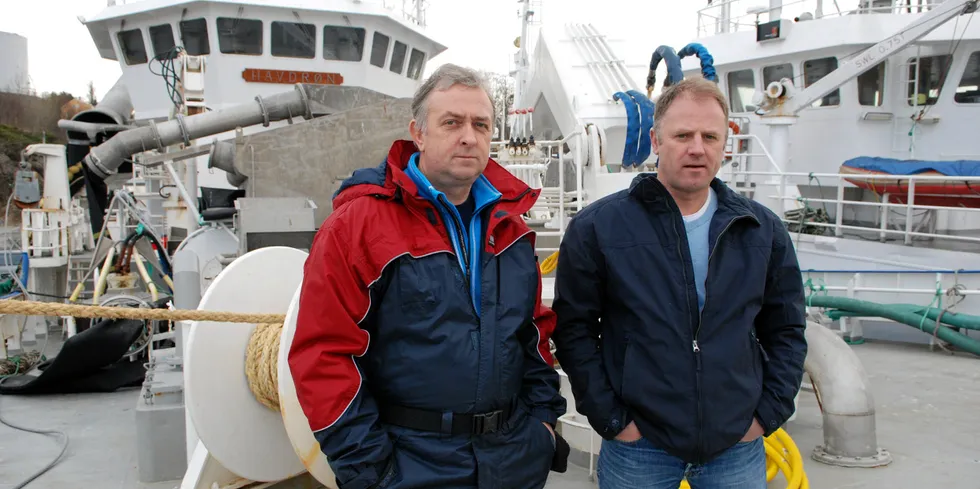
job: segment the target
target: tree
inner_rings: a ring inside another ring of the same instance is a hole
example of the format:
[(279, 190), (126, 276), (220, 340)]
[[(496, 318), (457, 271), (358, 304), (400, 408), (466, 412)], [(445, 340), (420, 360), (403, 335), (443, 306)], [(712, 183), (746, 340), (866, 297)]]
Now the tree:
[(514, 88), (515, 84), (514, 79), (509, 76), (498, 73), (484, 71), (482, 74), (487, 79), (497, 118), (495, 125), (498, 129), (500, 136), (497, 138), (506, 140), (509, 136), (509, 128), (506, 127), (507, 115), (507, 111), (512, 107), (514, 98)]
[(90, 81), (88, 84), (88, 90), (87, 101), (90, 105), (95, 106), (98, 102), (95, 93), (94, 82)]

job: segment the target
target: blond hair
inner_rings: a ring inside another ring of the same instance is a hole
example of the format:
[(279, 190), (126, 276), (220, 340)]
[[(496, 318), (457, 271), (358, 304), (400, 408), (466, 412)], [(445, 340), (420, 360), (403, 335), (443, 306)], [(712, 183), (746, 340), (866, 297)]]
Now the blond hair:
[(696, 100), (707, 98), (712, 98), (720, 105), (727, 121), (729, 116), (729, 108), (725, 96), (716, 83), (701, 77), (690, 77), (666, 88), (658, 97), (655, 109), (653, 129), (658, 142), (662, 141), (661, 136), (661, 121), (675, 100), (685, 94)]

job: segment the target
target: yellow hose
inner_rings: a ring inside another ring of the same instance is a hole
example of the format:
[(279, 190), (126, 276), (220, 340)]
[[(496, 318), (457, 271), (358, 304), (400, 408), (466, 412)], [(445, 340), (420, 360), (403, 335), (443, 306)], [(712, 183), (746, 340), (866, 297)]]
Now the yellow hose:
[(539, 267), (542, 275), (546, 275), (554, 271), (557, 267), (558, 260), (558, 256), (559, 252), (556, 251), (541, 262)]
[[(781, 428), (765, 439), (764, 443), (767, 457), (767, 468), (766, 472), (767, 482), (771, 482), (781, 470), (788, 483), (785, 489), (809, 489), (809, 484), (803, 466), (802, 457), (792, 438)], [(542, 275), (546, 275), (554, 271), (557, 267), (559, 253), (556, 251), (540, 263), (540, 270)], [(685, 479), (680, 485), (679, 489), (691, 489)]]
[[(809, 483), (803, 467), (802, 457), (791, 437), (781, 428), (763, 440), (767, 457), (767, 469), (766, 474), (767, 482), (771, 482), (778, 472), (782, 471), (783, 475), (788, 482), (785, 489), (809, 489)], [(680, 483), (679, 489), (691, 489), (689, 483), (685, 480)]]

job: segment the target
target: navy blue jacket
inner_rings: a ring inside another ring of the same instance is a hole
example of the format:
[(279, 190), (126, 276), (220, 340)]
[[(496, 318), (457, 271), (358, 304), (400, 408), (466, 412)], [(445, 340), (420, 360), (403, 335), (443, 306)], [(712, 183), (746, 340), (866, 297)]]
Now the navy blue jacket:
[[(334, 210), (318, 232), (304, 268), (296, 330), (288, 358), (299, 401), (341, 489), (426, 488), (533, 489), (543, 487), (555, 458), (555, 444), (543, 421), (554, 425), (566, 408), (548, 344), (556, 317), (540, 300), (541, 279), (534, 252), (534, 234), (520, 217), (532, 207), (539, 194), (491, 160), (481, 180), (482, 196), (477, 196), (482, 212), (470, 233), (480, 239), (468, 245), (448, 234), (446, 222), (458, 219), (447, 200), (438, 208), (431, 188), (421, 189), (405, 171), (416, 146), (409, 141), (397, 141), (380, 167), (359, 169), (342, 186), (334, 200)], [(480, 413), (512, 408), (499, 430), (486, 434), (453, 434), (411, 429), (383, 422), (379, 412), (390, 405), (436, 412), (449, 421), (453, 413)]]
[(560, 245), (553, 308), (559, 318), (553, 338), (560, 367), (568, 374), (577, 408), (603, 438), (612, 439), (633, 420), (646, 440), (689, 463), (705, 463), (740, 441), (756, 416), (768, 435), (780, 427), (794, 411), (794, 398), (799, 390), (806, 351), (803, 283), (793, 245), (784, 224), (769, 209), (740, 195), (716, 178), (711, 184), (718, 197), (718, 208), (710, 224), (705, 306), (700, 315), (691, 257), (681, 212), (654, 173), (636, 176), (629, 189), (614, 193), (591, 204), (572, 219)]

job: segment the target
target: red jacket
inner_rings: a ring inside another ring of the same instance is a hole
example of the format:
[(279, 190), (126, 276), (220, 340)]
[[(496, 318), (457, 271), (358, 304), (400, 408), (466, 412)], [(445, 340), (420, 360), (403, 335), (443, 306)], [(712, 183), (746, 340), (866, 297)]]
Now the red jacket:
[[(463, 486), (541, 488), (551, 465), (552, 439), (540, 420), (554, 424), (565, 409), (548, 344), (556, 320), (552, 311), (540, 303), (541, 281), (534, 250), (534, 234), (521, 217), (535, 203), (540, 190), (530, 188), (491, 159), (483, 174), (502, 196), (484, 214), (479, 316), (470, 300), (466, 276), (456, 259), (447, 230), (434, 203), (422, 197), (404, 169), (417, 148), (411, 141), (397, 141), (380, 167), (357, 170), (341, 187), (334, 199), (334, 210), (318, 232), (305, 266), (297, 328), (288, 357), (299, 400), (341, 488)], [(515, 405), (514, 413), (499, 432), (486, 435), (444, 436), (380, 424), (377, 406), (389, 404), (441, 412), (480, 413)]]

